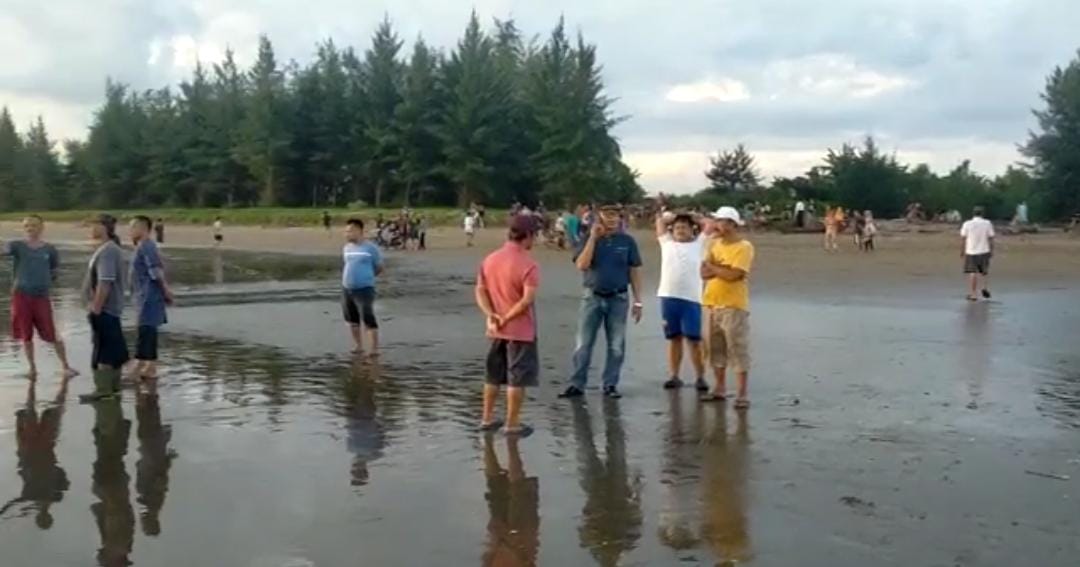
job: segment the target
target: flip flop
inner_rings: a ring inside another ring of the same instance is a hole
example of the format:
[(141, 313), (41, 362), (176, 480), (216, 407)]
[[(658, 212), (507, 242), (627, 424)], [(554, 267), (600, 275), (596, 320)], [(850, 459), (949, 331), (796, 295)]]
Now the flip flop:
[(663, 389), (668, 390), (678, 389), (682, 387), (683, 383), (680, 379), (676, 377), (672, 377), (672, 378), (663, 383)]
[(979, 299), (975, 296), (973, 295), (969, 295), (966, 297), (967, 301), (973, 302), (977, 302), (978, 300)]
[(745, 398), (736, 400), (734, 405), (735, 409), (743, 410), (744, 409), (748, 409), (750, 406), (750, 400)]
[(526, 424), (519, 424), (517, 428), (511, 429), (507, 429), (503, 431), (506, 436), (511, 436), (521, 438), (525, 438), (531, 435), (535, 431), (532, 427)]
[(695, 388), (699, 393), (703, 393), (708, 392), (709, 388), (707, 382), (703, 379), (698, 379), (695, 383)]
[(479, 426), (479, 430), (483, 432), (492, 432), (496, 431), (504, 425), (504, 421), (500, 419), (496, 419), (491, 422), (483, 425), (483, 423)]
[(703, 395), (699, 397), (699, 401), (704, 402), (726, 402), (727, 396), (722, 393), (711, 392)]

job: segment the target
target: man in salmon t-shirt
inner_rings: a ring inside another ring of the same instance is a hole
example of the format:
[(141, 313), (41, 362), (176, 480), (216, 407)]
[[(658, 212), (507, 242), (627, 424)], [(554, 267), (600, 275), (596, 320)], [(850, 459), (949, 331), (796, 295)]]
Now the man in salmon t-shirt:
[(487, 336), (491, 341), (486, 364), (486, 378), (483, 395), (483, 413), (480, 429), (487, 432), (497, 431), (504, 423), (494, 417), (495, 403), (501, 386), (507, 385), (506, 434), (523, 437), (532, 433), (532, 428), (520, 421), (521, 407), (525, 397), (525, 387), (538, 386), (539, 360), (537, 344), (535, 313), (533, 305), (540, 278), (540, 269), (530, 253), (538, 227), (532, 215), (515, 215), (511, 221), (507, 242), (498, 250), (488, 255), (480, 265), (475, 293), (477, 304), (486, 317)]

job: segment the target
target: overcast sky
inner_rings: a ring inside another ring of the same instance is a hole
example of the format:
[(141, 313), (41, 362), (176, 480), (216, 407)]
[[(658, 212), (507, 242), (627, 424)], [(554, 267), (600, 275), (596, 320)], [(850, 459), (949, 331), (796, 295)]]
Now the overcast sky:
[(686, 192), (702, 187), (709, 154), (742, 141), (755, 155), (765, 176), (798, 174), (819, 161), (826, 149), (871, 134), (903, 160), (925, 162), (942, 172), (968, 157), (976, 170), (994, 175), (1019, 158), (1015, 145), (1026, 138), (1045, 78), (1055, 65), (1066, 65), (1080, 47), (1080, 0), (683, 0), (679, 2), (638, 0), (478, 0), (471, 4), (454, 0), (61, 0), (0, 0), (0, 105), (10, 106), (21, 130), (39, 113), (55, 138), (82, 137), (103, 94), (106, 75), (140, 88), (160, 87), (186, 77), (197, 59), (211, 64), (231, 45), (243, 64), (251, 62), (259, 33), (269, 34), (281, 60), (310, 61), (317, 41), (331, 36), (339, 44), (365, 48), (378, 21), (388, 13), (402, 37), (410, 41), (420, 34), (431, 44), (452, 48), (474, 6), (484, 22), (512, 16), (526, 34), (546, 34), (563, 13), (569, 27), (597, 44), (610, 96), (617, 97), (616, 113), (629, 117), (617, 130), (627, 162), (640, 171), (647, 191)]

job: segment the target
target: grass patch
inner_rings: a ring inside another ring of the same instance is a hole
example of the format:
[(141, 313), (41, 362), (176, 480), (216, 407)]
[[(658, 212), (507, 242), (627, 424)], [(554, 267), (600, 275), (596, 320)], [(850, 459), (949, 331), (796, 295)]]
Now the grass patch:
[[(199, 208), (167, 208), (143, 210), (111, 210), (107, 211), (124, 221), (142, 213), (154, 219), (163, 218), (166, 224), (195, 225), (211, 225), (219, 215), (226, 226), (253, 226), (286, 227), (322, 226), (322, 211), (329, 211), (335, 225), (343, 224), (349, 217), (357, 217), (372, 223), (380, 213), (387, 220), (395, 218), (401, 210), (396, 208), (351, 210), (346, 208), (225, 208), (221, 209)], [(456, 226), (462, 223), (464, 211), (454, 208), (419, 208), (414, 211), (428, 220), (429, 226)], [(67, 223), (78, 223), (93, 217), (102, 211), (73, 210), (36, 212), (48, 222)], [(500, 223), (506, 217), (506, 212), (487, 209), (487, 224)], [(0, 214), (0, 222), (18, 222), (29, 212), (10, 212)]]

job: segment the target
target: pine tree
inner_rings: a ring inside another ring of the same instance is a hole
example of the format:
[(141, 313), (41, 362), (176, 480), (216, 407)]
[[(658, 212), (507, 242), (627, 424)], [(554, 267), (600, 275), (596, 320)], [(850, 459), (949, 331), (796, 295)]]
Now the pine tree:
[(240, 141), (236, 149), (239, 160), (258, 183), (261, 189), (260, 204), (275, 206), (281, 199), (284, 192), (282, 180), (287, 175), (281, 170), (289, 149), (289, 135), (283, 115), (286, 99), (284, 75), (278, 67), (272, 46), (268, 38), (261, 36), (259, 42), (258, 57), (249, 74), (251, 92), (241, 128)]
[(369, 178), (374, 184), (373, 203), (376, 207), (381, 206), (385, 193), (393, 181), (400, 154), (397, 130), (394, 123), (396, 110), (402, 99), (401, 89), (404, 67), (397, 57), (402, 44), (388, 19), (384, 19), (376, 31), (371, 46), (365, 54), (364, 68), (365, 72), (363, 97), (365, 105), (360, 124), (362, 134), (359, 139), (363, 168)]
[(741, 143), (732, 151), (719, 151), (716, 157), (710, 158), (710, 168), (705, 174), (711, 183), (710, 189), (717, 193), (723, 193), (756, 189), (760, 180), (755, 167), (753, 158)]
[(463, 206), (476, 200), (484, 201), (493, 196), (492, 178), (497, 160), (504, 150), (506, 142), (499, 135), (502, 120), (510, 110), (512, 102), (506, 86), (494, 64), (493, 43), (480, 29), (479, 22), (474, 11), (466, 29), (465, 34), (444, 66), (445, 81), (447, 93), (447, 106), (439, 132), (444, 145), (446, 172), (457, 187), (457, 204)]
[(7, 106), (0, 109), (0, 210), (10, 211), (22, 208), (24, 196), (18, 174), (18, 162), (22, 149), (22, 141), (19, 136)]
[(238, 149), (243, 142), (242, 131), (247, 103), (248, 89), (247, 78), (239, 71), (232, 49), (227, 49), (222, 63), (214, 66), (213, 97), (215, 101), (213, 122), (219, 130), (219, 135), (214, 139), (219, 145), (217, 150), (224, 159), (219, 164), (220, 169), (216, 174), (224, 185), (224, 204), (228, 206), (237, 205), (252, 205), (258, 202), (258, 190), (250, 174), (241, 161)]
[(420, 197), (438, 168), (441, 149), (436, 127), (440, 117), (443, 105), (441, 87), (438, 81), (437, 68), (439, 60), (422, 39), (418, 39), (414, 47), (402, 86), (402, 100), (395, 111), (396, 138), (399, 142), (399, 165), (400, 177), (404, 185), (403, 201), (406, 205), (420, 201)]
[(1045, 89), (1041, 97), (1045, 105), (1044, 109), (1035, 111), (1040, 131), (1031, 133), (1030, 138), (1023, 150), (1024, 154), (1034, 159), (1033, 170), (1039, 181), (1042, 203), (1041, 209), (1050, 216), (1057, 217), (1080, 213), (1080, 50), (1075, 57), (1065, 68), (1057, 67), (1047, 79)]
[(25, 169), (27, 198), (26, 203), (29, 208), (56, 210), (69, 206), (59, 158), (54, 148), (54, 143), (49, 137), (43, 119), (39, 116), (28, 131), (22, 152), (22, 159)]

